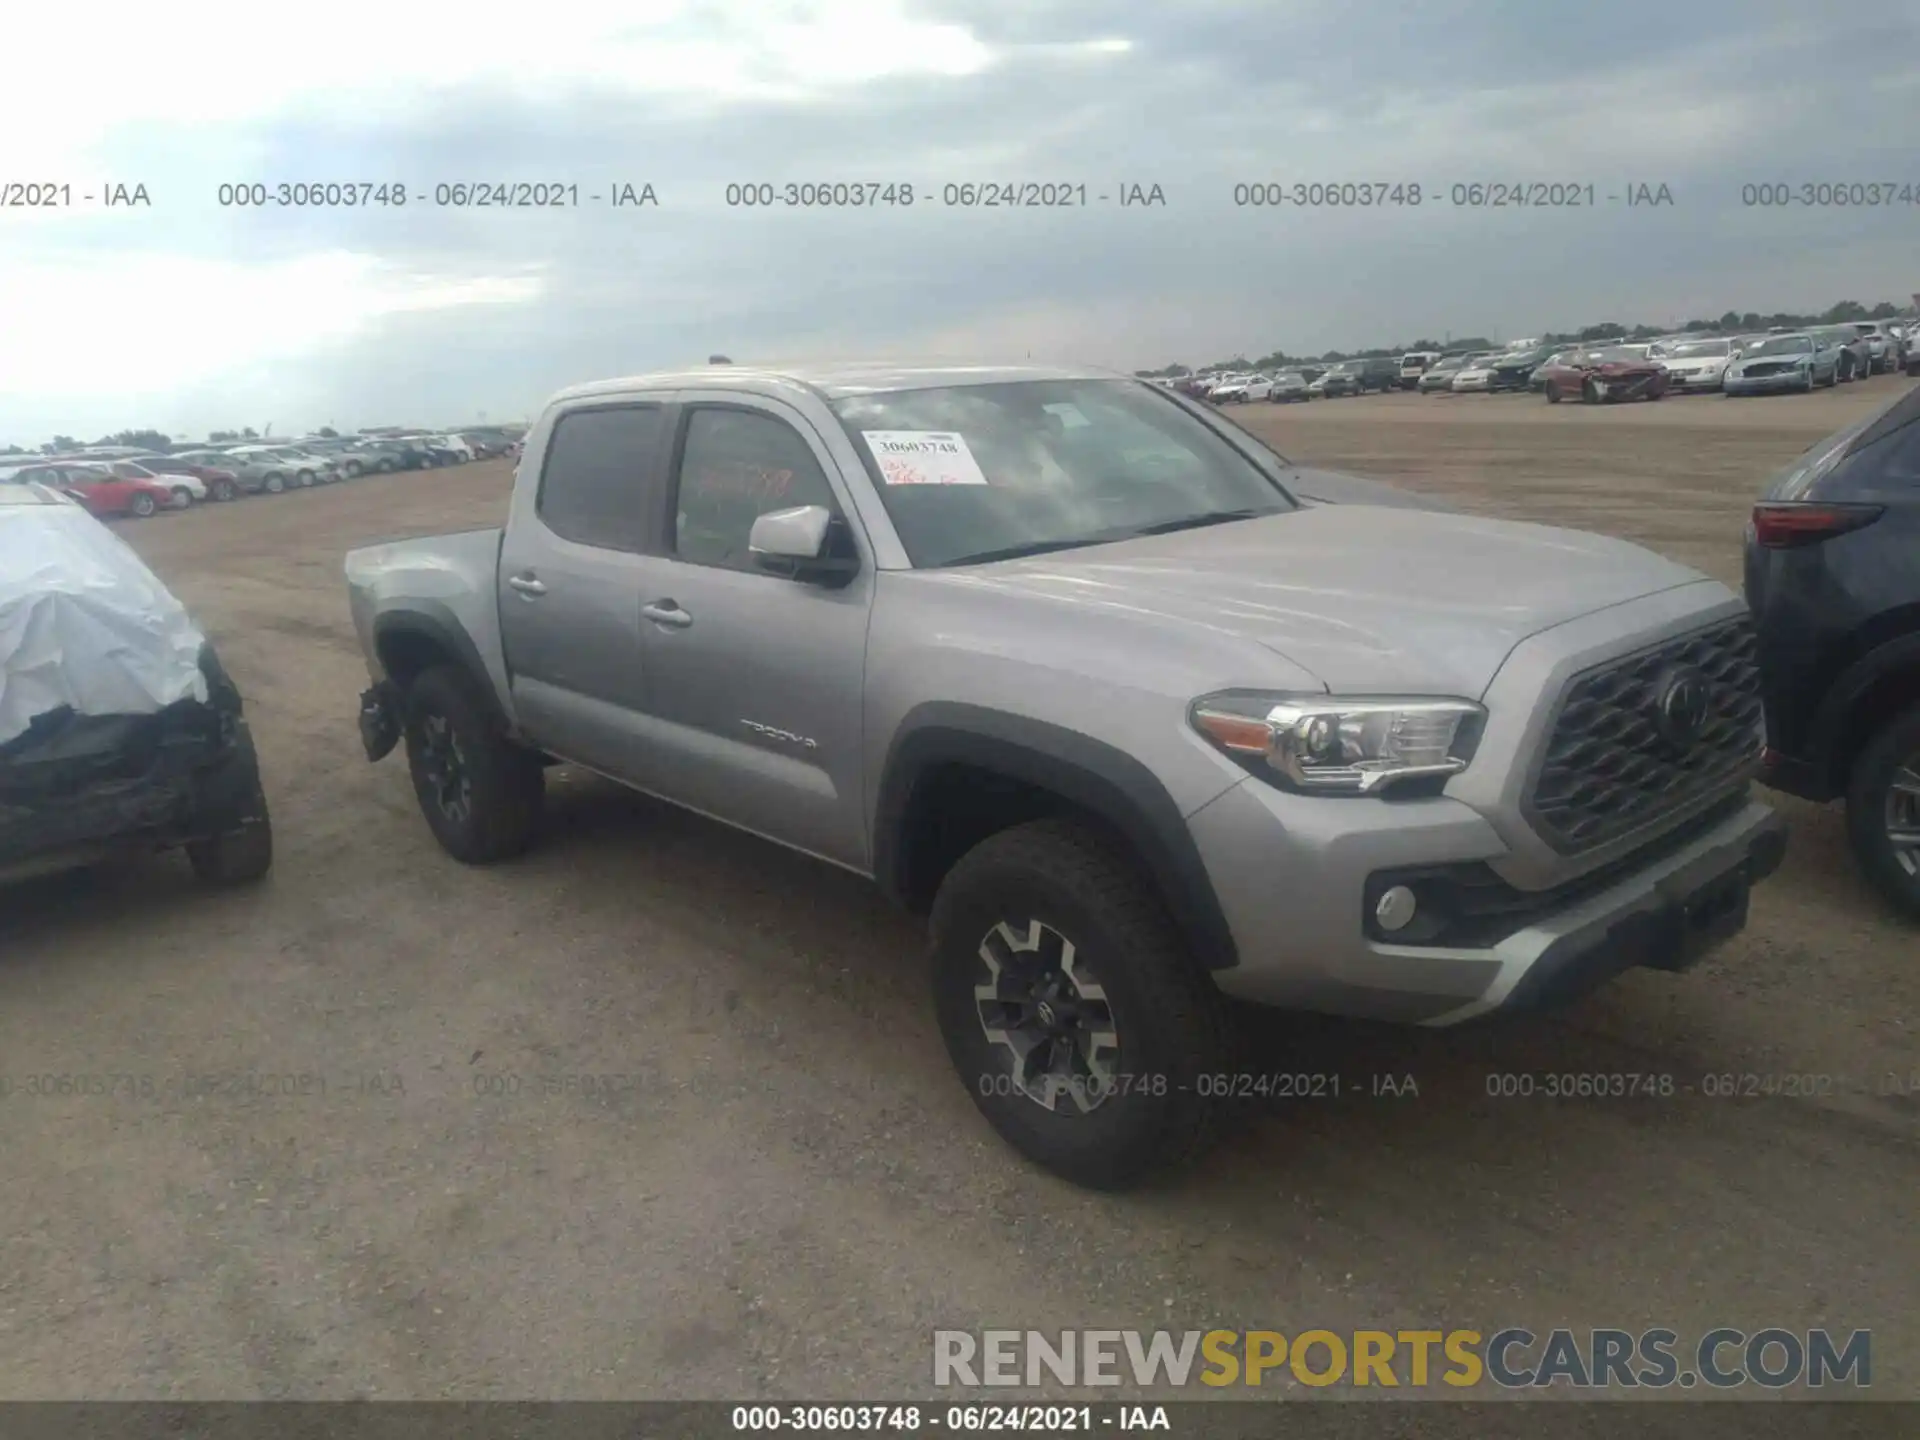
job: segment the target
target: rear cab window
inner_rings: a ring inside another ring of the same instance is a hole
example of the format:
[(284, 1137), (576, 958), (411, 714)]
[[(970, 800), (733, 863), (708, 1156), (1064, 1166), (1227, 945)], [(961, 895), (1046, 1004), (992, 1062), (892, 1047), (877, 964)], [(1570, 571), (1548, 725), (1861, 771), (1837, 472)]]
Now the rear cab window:
[(636, 401), (574, 410), (559, 416), (547, 445), (536, 497), (535, 512), (548, 529), (563, 539), (596, 548), (642, 552), (658, 486), (660, 444), (666, 407), (660, 402)]

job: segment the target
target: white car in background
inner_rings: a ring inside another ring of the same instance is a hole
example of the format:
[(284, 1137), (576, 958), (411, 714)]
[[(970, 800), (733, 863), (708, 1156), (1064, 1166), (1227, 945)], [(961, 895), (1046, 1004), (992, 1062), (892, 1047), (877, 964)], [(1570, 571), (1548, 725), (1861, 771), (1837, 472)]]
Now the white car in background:
[(1652, 357), (1662, 364), (1669, 376), (1669, 389), (1673, 391), (1721, 391), (1734, 354), (1733, 342), (1725, 337), (1683, 339), (1657, 346)]
[(1484, 357), (1470, 362), (1457, 371), (1448, 387), (1453, 393), (1484, 392), (1491, 390), (1494, 377), (1494, 370), (1491, 362), (1494, 357)]
[(461, 463), (470, 462), (477, 458), (474, 450), (470, 443), (461, 436), (448, 434), (431, 437), (434, 444), (455, 454)]
[(1401, 389), (1416, 389), (1421, 376), (1443, 357), (1441, 352), (1424, 351), (1420, 352), (1409, 352), (1401, 357), (1399, 381)]
[(1251, 398), (1248, 391), (1258, 378), (1253, 376), (1231, 375), (1224, 378), (1211, 392), (1208, 398), (1216, 404), (1241, 403)]

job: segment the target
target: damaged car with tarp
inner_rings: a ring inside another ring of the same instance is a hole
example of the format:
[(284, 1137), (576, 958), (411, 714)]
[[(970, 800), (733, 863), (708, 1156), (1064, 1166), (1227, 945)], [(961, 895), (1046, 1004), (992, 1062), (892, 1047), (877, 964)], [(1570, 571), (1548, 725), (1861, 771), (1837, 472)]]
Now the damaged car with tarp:
[(213, 884), (240, 884), (264, 877), (273, 862), (270, 823), (255, 750), (238, 691), (186, 610), (124, 540), (61, 493), (36, 484), (0, 484), (0, 884), (143, 852), (184, 849), (196, 875)]

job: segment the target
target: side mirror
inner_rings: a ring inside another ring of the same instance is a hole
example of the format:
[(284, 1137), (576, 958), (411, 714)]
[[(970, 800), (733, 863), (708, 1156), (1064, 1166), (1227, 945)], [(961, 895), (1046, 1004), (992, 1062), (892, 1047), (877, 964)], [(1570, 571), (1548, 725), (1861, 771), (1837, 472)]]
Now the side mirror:
[(802, 580), (821, 580), (850, 577), (860, 566), (843, 534), (836, 533), (837, 521), (827, 507), (812, 505), (764, 513), (756, 518), (749, 533), (749, 554), (762, 569)]

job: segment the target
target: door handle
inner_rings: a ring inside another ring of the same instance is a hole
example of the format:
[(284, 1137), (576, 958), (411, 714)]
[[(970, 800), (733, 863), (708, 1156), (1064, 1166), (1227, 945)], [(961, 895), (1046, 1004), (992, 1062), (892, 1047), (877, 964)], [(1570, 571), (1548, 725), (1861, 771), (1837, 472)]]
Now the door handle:
[(529, 575), (510, 576), (507, 583), (518, 592), (529, 597), (538, 597), (548, 592), (544, 583)]
[(693, 616), (681, 609), (673, 599), (664, 599), (641, 607), (641, 615), (654, 623), (675, 628), (688, 628), (693, 622)]

